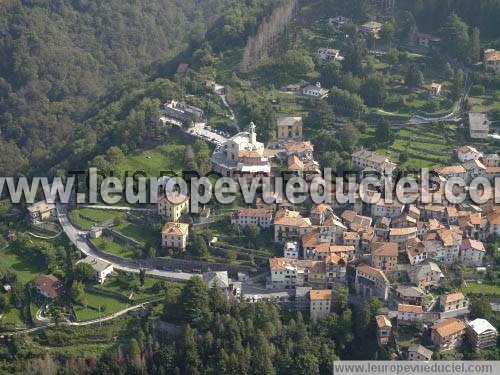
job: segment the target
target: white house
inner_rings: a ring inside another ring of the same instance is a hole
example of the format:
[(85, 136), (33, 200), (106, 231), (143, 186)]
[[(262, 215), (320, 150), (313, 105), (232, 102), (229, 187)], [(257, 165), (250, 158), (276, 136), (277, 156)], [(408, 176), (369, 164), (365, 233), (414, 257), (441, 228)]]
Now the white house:
[(189, 225), (185, 223), (168, 222), (164, 224), (161, 235), (162, 235), (162, 246), (171, 249), (176, 249), (182, 251), (186, 249), (187, 245), (187, 241), (189, 233)]
[(416, 322), (422, 321), (423, 311), (422, 306), (416, 305), (402, 304), (398, 304), (397, 317), (397, 321), (398, 325), (407, 325)]
[(470, 344), (474, 347), (480, 349), (489, 348), (487, 347), (495, 346), (497, 342), (498, 333), (495, 327), (489, 322), (487, 320), (479, 318), (467, 323), (466, 336)]
[(245, 209), (240, 209), (234, 212), (231, 216), (231, 224), (235, 224), (241, 226), (247, 226), (253, 224), (260, 226), (262, 228), (270, 228), (272, 224), (273, 218), (273, 210), (261, 209), (247, 208)]
[(284, 245), (284, 256), (285, 258), (298, 259), (299, 253), (299, 249), (298, 242), (286, 242)]
[(470, 160), (463, 163), (463, 166), (466, 171), (466, 175), (467, 181), (470, 181), (475, 178), (481, 176), (485, 176), (487, 168), (483, 165), (481, 161), (477, 159), (473, 160)]
[(220, 173), (224, 176), (235, 177), (242, 176), (250, 176), (258, 174), (270, 175), (271, 168), (268, 159), (264, 154), (264, 144), (257, 141), (256, 126), (252, 121), (249, 128), (249, 132), (241, 132), (232, 137), (219, 147), (215, 151), (212, 156), (212, 164), (215, 171)]
[(95, 272), (95, 278), (98, 282), (102, 284), (106, 280), (107, 276), (111, 274), (114, 269), (113, 264), (105, 260), (97, 258), (91, 256), (87, 256), (87, 257), (79, 261), (78, 263), (82, 263), (89, 264)]
[(408, 360), (413, 361), (429, 361), (432, 359), (433, 351), (419, 344), (411, 344), (408, 350), (408, 354), (407, 356)]
[(353, 168), (359, 169), (365, 171), (374, 171), (383, 174), (390, 175), (394, 170), (397, 166), (396, 164), (391, 162), (386, 156), (379, 155), (374, 152), (363, 149), (357, 151), (352, 154), (352, 164)]
[(402, 215), (404, 209), (404, 205), (400, 203), (400, 202), (396, 200), (392, 201), (392, 203), (386, 202), (382, 199), (381, 199), (371, 206), (371, 213), (372, 217), (388, 217), (392, 219), (399, 217)]
[(271, 281), (273, 288), (280, 288), (293, 289), (297, 282), (297, 260), (288, 258), (269, 258), (269, 264), (271, 275)]
[(321, 99), (323, 99), (327, 97), (329, 93), (329, 90), (321, 87), (321, 83), (317, 82), (316, 85), (308, 85), (303, 88), (302, 89), (302, 94), (305, 96)]

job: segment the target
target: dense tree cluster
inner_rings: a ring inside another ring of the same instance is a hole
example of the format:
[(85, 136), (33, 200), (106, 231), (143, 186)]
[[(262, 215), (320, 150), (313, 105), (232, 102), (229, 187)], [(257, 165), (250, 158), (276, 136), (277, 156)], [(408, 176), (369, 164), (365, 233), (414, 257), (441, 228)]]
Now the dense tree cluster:
[[(201, 39), (208, 28), (229, 2), (228, 0), (189, 0), (183, 1), (165, 0), (124, 2), (120, 1), (34, 1), (10, 0), (2, 3), (0, 11), (0, 145), (3, 152), (0, 158), (0, 175), (11, 175), (30, 170), (45, 170), (71, 151), (80, 147), (92, 148), (96, 136), (89, 131), (82, 137), (77, 136), (81, 124), (97, 105), (96, 98), (105, 101), (104, 97), (110, 90), (119, 95), (124, 88), (125, 77), (150, 63), (172, 57), (188, 42)], [(136, 123), (144, 119), (139, 116), (131, 116), (128, 121)], [(130, 81), (140, 79), (143, 73), (135, 73)], [(128, 140), (133, 139), (134, 135), (127, 134)]]
[(500, 0), (479, 0), (475, 1), (465, 0), (398, 0), (400, 8), (408, 10), (413, 14), (422, 30), (427, 31), (431, 31), (445, 24), (450, 14), (454, 12), (470, 26), (480, 28), (483, 34), (489, 37), (495, 38), (500, 35), (500, 30), (498, 26), (500, 23)]

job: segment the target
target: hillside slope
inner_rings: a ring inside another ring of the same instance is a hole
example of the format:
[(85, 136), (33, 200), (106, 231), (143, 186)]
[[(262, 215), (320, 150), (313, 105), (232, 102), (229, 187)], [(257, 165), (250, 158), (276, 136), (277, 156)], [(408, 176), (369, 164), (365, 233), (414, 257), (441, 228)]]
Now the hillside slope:
[(201, 40), (209, 27), (233, 0), (132, 0), (128, 1), (52, 0), (7, 0), (0, 4), (0, 150), (0, 176), (11, 175), (29, 170), (34, 173), (45, 169), (67, 152), (75, 133), (75, 127), (88, 117), (87, 113), (102, 95), (115, 91), (109, 88), (123, 86), (125, 76), (128, 80), (144, 78), (139, 69), (155, 61), (165, 61), (174, 56), (191, 42)]

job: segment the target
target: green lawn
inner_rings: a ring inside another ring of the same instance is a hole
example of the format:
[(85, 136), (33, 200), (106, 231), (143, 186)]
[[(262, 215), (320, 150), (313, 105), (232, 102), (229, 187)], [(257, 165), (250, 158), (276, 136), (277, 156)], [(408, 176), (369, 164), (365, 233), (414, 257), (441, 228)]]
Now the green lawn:
[[(104, 284), (93, 286), (97, 288), (114, 292), (122, 295), (133, 300), (135, 302), (142, 301), (161, 296), (163, 294), (163, 290), (156, 291), (153, 287), (156, 283), (161, 282), (161, 280), (153, 278), (147, 277), (143, 287), (140, 287), (139, 279), (138, 275), (134, 274), (128, 283), (121, 282), (118, 277), (114, 276), (107, 279)], [(166, 282), (169, 288), (177, 288), (176, 284)]]
[(70, 212), (69, 215), (71, 221), (82, 228), (89, 230), (93, 225), (101, 223), (107, 221), (112, 221), (116, 218), (123, 220), (126, 218), (126, 213), (119, 211), (103, 210), (85, 207), (86, 208), (82, 208), (76, 209)]
[[(490, 96), (481, 96), (479, 97), (469, 97), (469, 104), (471, 107), (471, 112), (488, 112), (492, 110), (500, 110), (500, 101), (496, 101)], [(500, 92), (500, 89), (499, 91), (496, 92)]]
[(158, 233), (149, 227), (139, 226), (133, 224), (129, 222), (125, 222), (113, 228), (113, 230), (133, 239), (140, 242), (150, 244), (148, 245), (155, 246), (159, 242), (160, 238), (160, 233)]
[[(78, 321), (84, 321), (96, 319), (107, 316), (124, 309), (130, 306), (126, 303), (121, 301), (116, 298), (105, 296), (99, 294), (87, 292), (86, 293), (87, 306), (75, 306), (74, 308)], [(97, 310), (101, 307), (101, 313)]]
[(21, 313), (18, 309), (12, 308), (9, 309), (9, 310), (2, 315), (1, 313), (0, 315), (2, 316), (0, 319), (0, 328), (13, 330), (14, 329), (25, 328), (26, 326), (23, 321), (22, 318)]
[(117, 243), (112, 237), (106, 236), (101, 236), (100, 238), (92, 239), (91, 242), (101, 250), (108, 253), (116, 255), (121, 257), (130, 258), (134, 257), (134, 253), (130, 247)]
[(0, 252), (0, 264), (9, 267), (16, 273), (18, 277), (21, 282), (26, 283), (32, 280), (40, 273), (44, 271), (41, 265), (36, 262), (35, 260), (29, 261), (21, 257), (15, 253), (11, 250), (7, 250)]
[(148, 177), (158, 177), (162, 171), (171, 171), (178, 172), (182, 169), (185, 147), (181, 139), (181, 141), (174, 144), (168, 144), (155, 147), (155, 148), (143, 151), (126, 156), (125, 160), (118, 164), (116, 168), (123, 174), (126, 172), (132, 173), (139, 171), (145, 172)]
[(467, 286), (463, 287), (463, 290), (465, 294), (480, 294), (492, 296), (500, 296), (500, 285), (481, 284), (473, 282), (467, 282)]

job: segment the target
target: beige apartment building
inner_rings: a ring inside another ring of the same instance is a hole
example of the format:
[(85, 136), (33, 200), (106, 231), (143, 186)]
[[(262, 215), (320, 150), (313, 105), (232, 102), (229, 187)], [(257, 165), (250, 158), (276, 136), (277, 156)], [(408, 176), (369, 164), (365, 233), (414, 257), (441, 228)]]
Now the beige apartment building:
[(178, 192), (173, 192), (162, 196), (158, 201), (158, 214), (164, 219), (170, 222), (177, 222), (184, 213), (189, 211), (189, 198), (186, 196)]
[(303, 122), (302, 117), (280, 117), (277, 121), (277, 127), (278, 139), (284, 139), (301, 138), (303, 129)]

